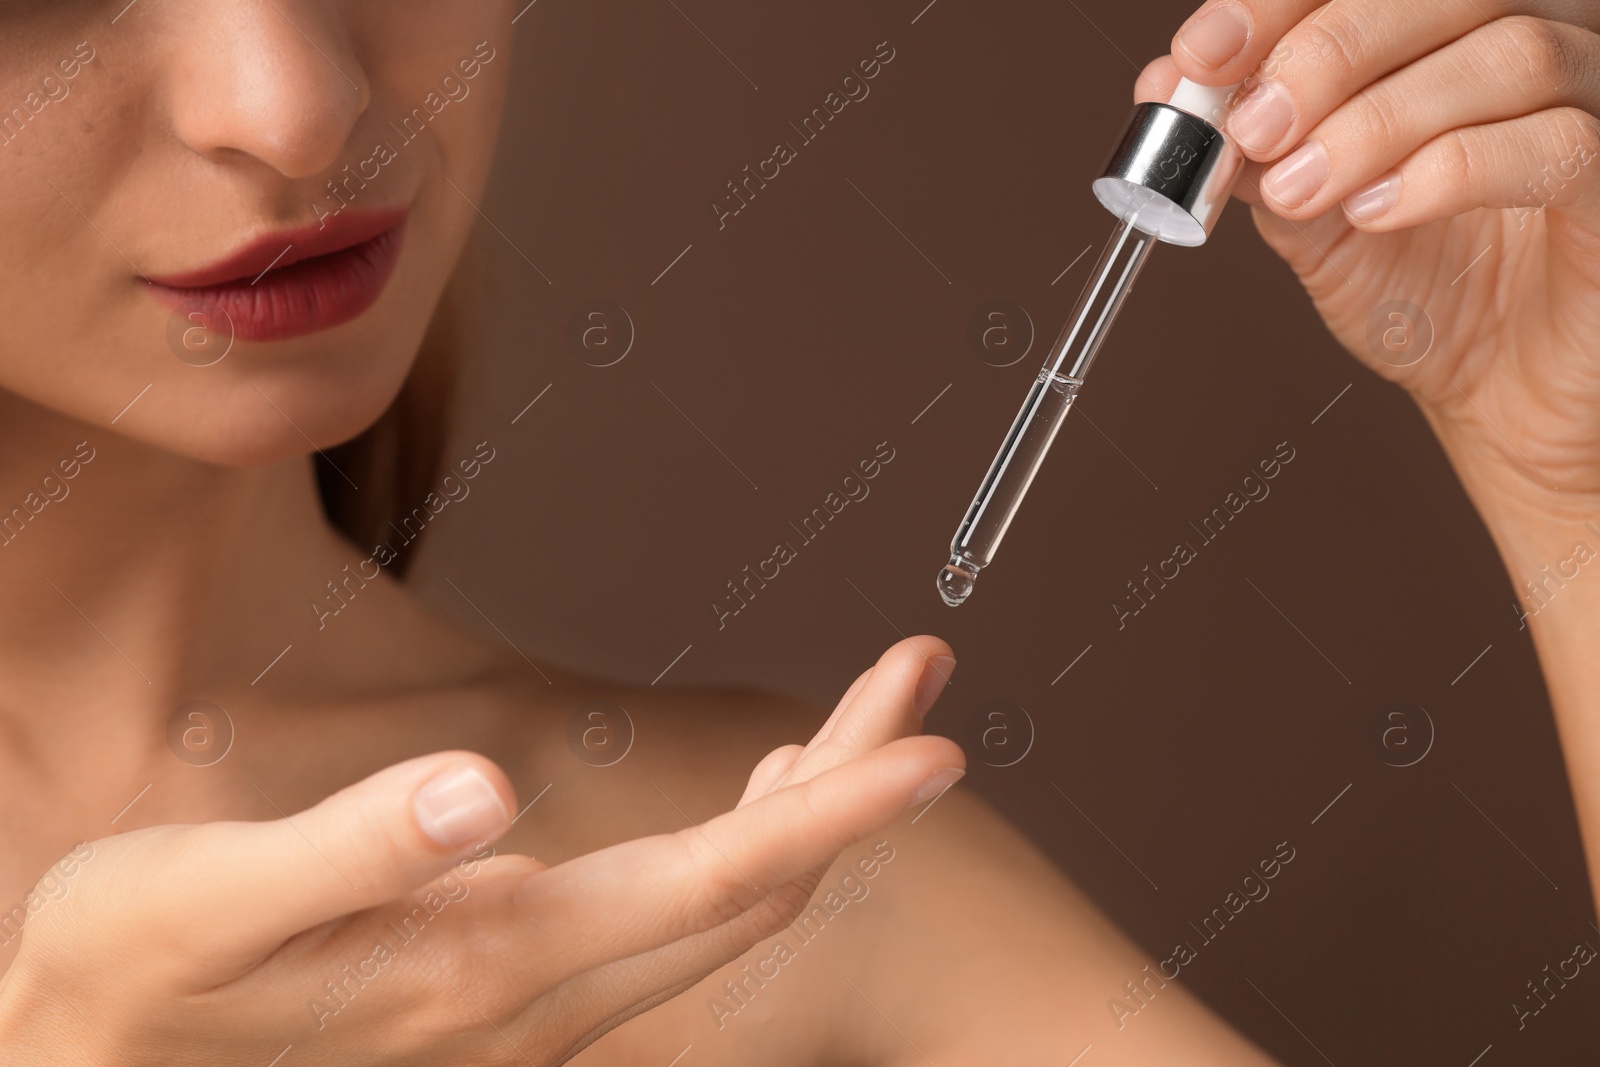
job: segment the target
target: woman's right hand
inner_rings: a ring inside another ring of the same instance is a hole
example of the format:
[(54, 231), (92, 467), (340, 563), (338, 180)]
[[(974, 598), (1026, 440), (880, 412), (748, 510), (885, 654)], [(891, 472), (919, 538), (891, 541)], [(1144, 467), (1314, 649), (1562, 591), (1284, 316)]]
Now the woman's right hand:
[(469, 752), (442, 752), (389, 767), (293, 817), (262, 823), (223, 822), (142, 829), (80, 847), (68, 894), (46, 901), (27, 922), (17, 957), (0, 983), (0, 1046), (5, 1064), (143, 1065), (550, 1064), (562, 1062), (601, 1034), (695, 981), (793, 920), (838, 852), (949, 785), (964, 762), (960, 748), (944, 738), (912, 736), (942, 684), (938, 641), (895, 645), (851, 690), (806, 753), (793, 745), (764, 760), (739, 807), (699, 826), (606, 848), (552, 868), (487, 847), (508, 829), (516, 804), (510, 782), (492, 762)]
[(1165, 100), (1181, 75), (1213, 86), (1248, 80), (1225, 121), (1250, 162), (1238, 187), (1265, 238), (1297, 273), (1333, 334), (1366, 365), (1412, 392), (1502, 546), (1537, 543), (1524, 562), (1536, 570), (1548, 551), (1571, 549), (1567, 527), (1600, 510), (1600, 200), (1600, 5), (1542, 0), (1442, 0), (1405, 4), (1374, 0), (1208, 0), (1174, 39), (1173, 54), (1147, 67), (1135, 97)]

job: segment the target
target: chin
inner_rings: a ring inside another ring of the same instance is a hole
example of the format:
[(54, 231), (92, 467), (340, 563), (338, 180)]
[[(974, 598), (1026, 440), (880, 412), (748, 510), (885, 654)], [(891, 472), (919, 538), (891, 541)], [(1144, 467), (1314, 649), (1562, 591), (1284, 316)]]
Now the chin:
[[(388, 373), (365, 375), (358, 381), (329, 381), (325, 375), (270, 375), (236, 384), (202, 410), (176, 411), (152, 404), (150, 427), (155, 436), (146, 442), (204, 462), (233, 467), (255, 467), (334, 448), (355, 438), (379, 420), (403, 387), (408, 365)], [(144, 437), (130, 428), (129, 437)]]
[[(92, 395), (29, 397), (37, 406), (80, 421), (93, 441), (114, 437), (197, 461), (227, 467), (256, 467), (331, 449), (356, 437), (379, 420), (403, 388), (420, 342), (408, 340), (404, 347), (374, 342), (369, 333), (365, 338), (336, 345), (319, 345), (299, 353), (235, 350), (226, 357), (235, 367), (218, 366), (118, 381), (115, 386), (103, 385)], [(103, 412), (116, 411), (148, 383), (150, 387), (112, 425)]]
[(180, 441), (156, 442), (167, 449), (197, 460), (221, 466), (240, 468), (264, 466), (320, 451), (325, 452), (358, 436), (376, 422), (388, 406), (387, 401), (353, 400), (334, 413), (302, 409), (290, 413), (296, 426), (291, 426), (274, 411), (241, 413), (241, 417), (205, 430), (187, 435)]
[(358, 319), (313, 335), (282, 342), (255, 343), (239, 341), (215, 367), (169, 366), (146, 397), (114, 428), (128, 437), (200, 461), (230, 467), (254, 467), (331, 449), (356, 437), (376, 423), (397, 397), (411, 372), (436, 300), (408, 299), (407, 287), (396, 286)]

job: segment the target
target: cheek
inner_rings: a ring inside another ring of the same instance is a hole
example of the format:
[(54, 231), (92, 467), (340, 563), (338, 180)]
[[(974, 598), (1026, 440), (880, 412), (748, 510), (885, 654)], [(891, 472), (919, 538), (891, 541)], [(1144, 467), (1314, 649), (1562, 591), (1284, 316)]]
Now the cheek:
[[(472, 193), (484, 184), (497, 135), (512, 58), (512, 19), (516, 4), (492, 0), (470, 0), (466, 3), (440, 4), (431, 0), (370, 0), (364, 11), (371, 20), (370, 75), (374, 84), (374, 100), (370, 116), (376, 133), (393, 132), (390, 121), (413, 114), (416, 109), (442, 108), (430, 123), (428, 135), (451, 180), (465, 192)], [(469, 60), (477, 76), (466, 78), (461, 64)], [(417, 146), (414, 141), (401, 149), (406, 152)]]
[[(122, 219), (113, 207), (128, 159), (136, 155), (142, 132), (126, 118), (137, 108), (138, 88), (106, 64), (102, 50), (86, 63), (75, 60), (74, 49), (82, 39), (76, 26), (54, 34), (33, 26), (22, 41), (0, 30), (0, 35), (0, 179), (0, 275), (12, 282), (0, 288), (0, 387), (103, 426), (151, 379), (147, 375), (131, 392), (133, 353), (149, 347), (148, 338), (130, 324), (129, 314), (143, 309), (135, 285), (136, 269), (127, 258), (148, 215), (141, 209)], [(40, 88), (46, 74), (61, 80), (63, 62), (76, 66), (65, 96), (51, 101)]]
[[(512, 58), (514, 0), (474, 0), (445, 4), (432, 0), (364, 0), (349, 17), (358, 24), (374, 90), (372, 111), (379, 127), (423, 104), (430, 92), (449, 102), (430, 131), (445, 147), (446, 154), (487, 150), (496, 131)], [(476, 77), (466, 78), (461, 63), (473, 60)]]

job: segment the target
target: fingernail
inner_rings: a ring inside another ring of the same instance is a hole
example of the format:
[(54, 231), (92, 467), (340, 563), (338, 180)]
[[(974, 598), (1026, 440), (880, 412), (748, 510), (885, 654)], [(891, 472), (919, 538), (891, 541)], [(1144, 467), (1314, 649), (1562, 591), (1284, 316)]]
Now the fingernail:
[(509, 814), (488, 779), (477, 769), (469, 766), (453, 768), (436, 776), (418, 789), (413, 798), (413, 810), (419, 826), (426, 835), (442, 846), (457, 847), (482, 841), (494, 835), (506, 822)]
[(1250, 24), (1244, 12), (1236, 7), (1229, 6), (1215, 9), (1182, 28), (1177, 36), (1176, 44), (1192, 57), (1204, 65), (1220, 69), (1242, 52), (1248, 43)]
[(951, 656), (941, 655), (930, 658), (926, 663), (917, 685), (914, 700), (918, 716), (925, 718), (947, 684), (956, 666), (956, 660)]
[(1240, 103), (1229, 122), (1229, 131), (1240, 146), (1248, 151), (1260, 154), (1268, 152), (1280, 143), (1288, 133), (1294, 121), (1294, 103), (1287, 89), (1279, 82), (1267, 81), (1262, 83)]
[(1400, 187), (1399, 175), (1391, 175), (1347, 197), (1343, 204), (1346, 214), (1355, 221), (1364, 222), (1376, 220), (1394, 207), (1398, 199)]
[(1321, 143), (1313, 141), (1306, 144), (1271, 169), (1263, 179), (1263, 190), (1284, 207), (1297, 208), (1309, 202), (1325, 184), (1330, 174), (1330, 166), (1327, 151)]
[(951, 767), (938, 771), (923, 783), (912, 796), (907, 806), (912, 807), (932, 799), (960, 780), (966, 773), (963, 768)]

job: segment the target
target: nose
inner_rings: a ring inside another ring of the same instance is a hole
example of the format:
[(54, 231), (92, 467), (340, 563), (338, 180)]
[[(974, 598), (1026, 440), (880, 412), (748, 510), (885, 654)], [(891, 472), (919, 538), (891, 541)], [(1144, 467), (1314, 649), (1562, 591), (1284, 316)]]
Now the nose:
[(340, 5), (329, 0), (201, 0), (183, 5), (182, 17), (169, 24), (171, 52), (167, 85), (171, 118), (176, 136), (196, 153), (219, 162), (241, 154), (257, 159), (289, 178), (311, 177), (329, 168), (341, 154), (359, 118), (371, 103), (371, 86), (339, 14)]

